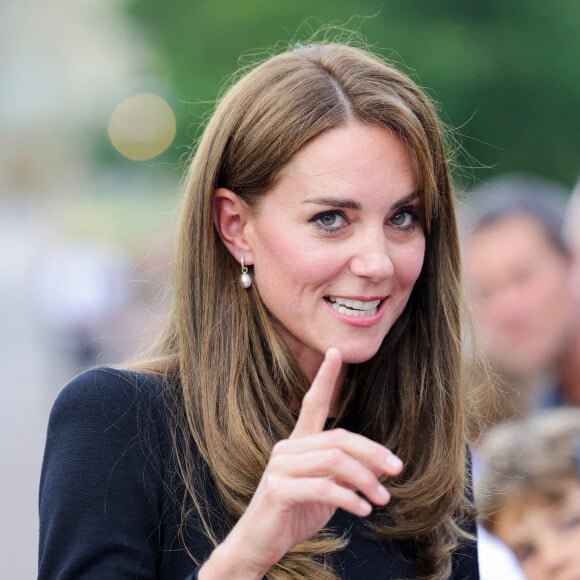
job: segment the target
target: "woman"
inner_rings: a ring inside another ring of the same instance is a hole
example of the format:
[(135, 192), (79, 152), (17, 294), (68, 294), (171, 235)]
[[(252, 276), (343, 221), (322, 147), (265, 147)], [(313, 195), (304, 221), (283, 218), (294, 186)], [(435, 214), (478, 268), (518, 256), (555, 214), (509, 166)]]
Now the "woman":
[(332, 43), (299, 47), (269, 59), (239, 80), (222, 98), (206, 128), (189, 171), (177, 249), (174, 308), (157, 358), (130, 370), (97, 369), (77, 377), (61, 394), (52, 412), (41, 485), (40, 577), (81, 577), (198, 578), (477, 578), (477, 569), (468, 485), (464, 395), (460, 387), (459, 255), (451, 187), (440, 130), (431, 103), (409, 78), (366, 51)]

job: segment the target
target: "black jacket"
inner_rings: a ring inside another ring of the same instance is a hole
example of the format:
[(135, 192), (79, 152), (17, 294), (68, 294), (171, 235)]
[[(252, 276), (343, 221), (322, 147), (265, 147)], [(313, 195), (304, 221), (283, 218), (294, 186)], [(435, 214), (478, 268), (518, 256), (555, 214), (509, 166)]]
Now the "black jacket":
[[(134, 580), (190, 580), (196, 577), (196, 568), (178, 540), (179, 505), (172, 491), (174, 472), (171, 457), (163, 380), (145, 374), (102, 368), (85, 372), (71, 381), (58, 396), (50, 416), (40, 487), (40, 523), (39, 580), (129, 579)], [(364, 538), (361, 519), (339, 510), (329, 524), (339, 532), (350, 530), (351, 541), (346, 549), (336, 554), (336, 572), (345, 579), (413, 578), (417, 577), (414, 544), (410, 541), (379, 544)], [(475, 544), (467, 544), (454, 555), (453, 580), (479, 579)], [(186, 529), (188, 547), (201, 563), (207, 558), (213, 547), (194, 523)], [(228, 525), (216, 502), (213, 525), (220, 535), (226, 536)], [(211, 479), (205, 478), (209, 493), (212, 498)]]

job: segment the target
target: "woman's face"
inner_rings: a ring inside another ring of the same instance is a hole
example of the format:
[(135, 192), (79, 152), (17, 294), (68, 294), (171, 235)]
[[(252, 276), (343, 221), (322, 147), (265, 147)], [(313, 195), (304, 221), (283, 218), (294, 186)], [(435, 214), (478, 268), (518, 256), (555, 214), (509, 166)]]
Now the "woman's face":
[(580, 483), (574, 482), (561, 502), (557, 504), (526, 502), (525, 506), (516, 505), (512, 510), (509, 506), (498, 517), (494, 532), (515, 554), (527, 578), (531, 580), (580, 580)]
[(416, 191), (416, 170), (407, 150), (399, 138), (385, 128), (352, 122), (322, 134), (302, 148), (282, 170), (276, 184), (263, 198), (247, 223), (246, 232), (252, 251), (255, 284), (266, 306), (277, 322), (280, 331), (307, 376), (312, 379), (320, 366), (325, 350), (332, 346), (338, 348), (346, 363), (361, 363), (376, 354), (384, 338), (405, 307), (422, 267), (425, 248), (422, 202)]

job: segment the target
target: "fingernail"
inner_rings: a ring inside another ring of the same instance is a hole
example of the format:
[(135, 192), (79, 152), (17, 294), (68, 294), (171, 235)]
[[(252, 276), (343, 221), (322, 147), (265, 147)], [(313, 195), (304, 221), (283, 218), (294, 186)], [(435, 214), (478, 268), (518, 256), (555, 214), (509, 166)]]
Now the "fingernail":
[(379, 495), (379, 499), (386, 502), (390, 497), (390, 495), (388, 491), (383, 485), (379, 484), (377, 490)]
[(388, 466), (394, 469), (400, 469), (403, 467), (403, 463), (400, 458), (399, 458), (395, 455), (391, 453), (389, 453), (387, 457), (387, 462)]
[(369, 515), (371, 513), (372, 509), (371, 505), (367, 502), (363, 500), (360, 500), (359, 503), (360, 514), (363, 516)]

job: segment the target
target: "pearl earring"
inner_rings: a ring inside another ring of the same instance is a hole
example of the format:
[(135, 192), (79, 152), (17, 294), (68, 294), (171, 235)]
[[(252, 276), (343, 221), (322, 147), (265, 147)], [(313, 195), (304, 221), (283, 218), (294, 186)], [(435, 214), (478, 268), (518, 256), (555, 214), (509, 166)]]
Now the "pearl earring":
[(241, 272), (240, 281), (242, 286), (246, 289), (247, 289), (251, 286), (252, 282), (252, 280), (248, 272), (248, 268), (244, 264), (244, 259), (242, 255), (241, 260)]

